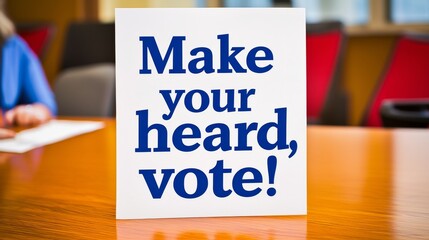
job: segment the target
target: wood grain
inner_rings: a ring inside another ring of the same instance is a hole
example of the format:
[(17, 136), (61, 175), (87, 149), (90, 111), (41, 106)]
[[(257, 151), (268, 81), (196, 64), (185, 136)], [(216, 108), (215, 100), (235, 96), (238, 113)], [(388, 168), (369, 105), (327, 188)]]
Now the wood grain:
[(115, 120), (104, 120), (106, 127), (101, 130), (83, 135), (37, 149), (24, 154), (14, 154), (0, 153), (0, 239), (208, 239), (414, 239), (429, 239), (429, 178), (426, 173), (429, 168), (429, 132), (425, 130), (393, 130), (312, 126), (308, 128), (308, 216), (205, 218), (134, 220), (115, 220)]

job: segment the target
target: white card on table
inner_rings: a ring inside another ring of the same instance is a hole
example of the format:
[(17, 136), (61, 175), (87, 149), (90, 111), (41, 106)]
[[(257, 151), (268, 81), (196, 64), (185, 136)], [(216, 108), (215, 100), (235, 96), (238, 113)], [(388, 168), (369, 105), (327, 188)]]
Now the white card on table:
[(306, 214), (306, 98), (305, 15), (303, 9), (267, 8), (227, 9), (116, 9), (116, 68), (117, 110), (117, 219), (231, 216), (293, 215)]

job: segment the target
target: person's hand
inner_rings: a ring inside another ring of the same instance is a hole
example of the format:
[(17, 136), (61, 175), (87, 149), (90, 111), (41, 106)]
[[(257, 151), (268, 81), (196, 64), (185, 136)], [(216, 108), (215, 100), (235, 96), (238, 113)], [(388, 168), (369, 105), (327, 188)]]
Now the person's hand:
[(11, 138), (15, 136), (15, 132), (11, 130), (3, 128), (0, 128), (0, 139)]
[(20, 105), (10, 110), (5, 113), (5, 118), (6, 124), (12, 125), (15, 124), (19, 126), (35, 126), (39, 125), (48, 121), (52, 118), (52, 115), (48, 108), (41, 104), (35, 103), (37, 104)]

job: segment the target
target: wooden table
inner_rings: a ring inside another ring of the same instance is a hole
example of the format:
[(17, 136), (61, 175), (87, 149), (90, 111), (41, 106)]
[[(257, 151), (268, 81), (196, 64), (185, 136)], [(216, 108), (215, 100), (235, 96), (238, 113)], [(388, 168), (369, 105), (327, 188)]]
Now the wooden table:
[(333, 239), (429, 239), (429, 130), (393, 130), (312, 126), (308, 128), (308, 216), (169, 219), (139, 220), (115, 220), (115, 120), (104, 120), (107, 126), (103, 129), (30, 151), (24, 154), (12, 154), (0, 153), (0, 239), (193, 239)]

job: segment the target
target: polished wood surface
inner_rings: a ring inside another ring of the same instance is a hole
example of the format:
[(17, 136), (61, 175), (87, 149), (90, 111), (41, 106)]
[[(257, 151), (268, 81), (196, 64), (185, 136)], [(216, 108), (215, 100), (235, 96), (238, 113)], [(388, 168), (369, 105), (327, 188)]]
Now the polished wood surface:
[(205, 218), (134, 220), (115, 220), (115, 124), (114, 120), (105, 120), (106, 128), (36, 149), (24, 154), (14, 154), (0, 153), (0, 239), (188, 239), (372, 239), (429, 239), (429, 130), (393, 130), (312, 126), (308, 128), (308, 216)]

